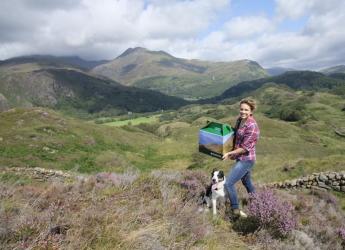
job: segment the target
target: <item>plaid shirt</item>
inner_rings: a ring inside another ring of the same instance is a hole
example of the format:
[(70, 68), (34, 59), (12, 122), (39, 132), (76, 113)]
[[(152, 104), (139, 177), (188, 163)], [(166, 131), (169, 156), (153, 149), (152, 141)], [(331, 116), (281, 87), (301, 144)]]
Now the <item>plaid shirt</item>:
[(237, 155), (234, 159), (242, 161), (251, 160), (255, 161), (256, 159), (256, 151), (255, 146), (259, 137), (260, 131), (258, 126), (255, 120), (252, 116), (250, 116), (242, 127), (239, 128), (236, 133), (236, 138), (235, 149), (239, 148), (243, 148), (246, 152), (242, 154)]

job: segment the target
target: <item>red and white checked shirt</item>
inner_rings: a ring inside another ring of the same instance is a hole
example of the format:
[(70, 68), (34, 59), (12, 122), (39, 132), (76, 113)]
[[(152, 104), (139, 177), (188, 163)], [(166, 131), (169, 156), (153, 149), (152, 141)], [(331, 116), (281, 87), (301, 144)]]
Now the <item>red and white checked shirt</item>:
[(260, 132), (259, 128), (253, 116), (249, 116), (244, 125), (237, 130), (236, 135), (235, 149), (239, 148), (243, 148), (246, 152), (238, 155), (234, 158), (237, 160), (244, 161), (251, 160), (255, 161), (256, 159), (256, 150), (255, 146), (259, 138)]

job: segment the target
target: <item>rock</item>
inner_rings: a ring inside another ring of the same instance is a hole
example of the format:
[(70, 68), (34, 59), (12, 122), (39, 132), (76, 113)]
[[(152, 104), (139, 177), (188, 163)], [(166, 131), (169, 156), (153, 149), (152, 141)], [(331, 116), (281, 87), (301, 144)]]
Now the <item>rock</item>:
[(328, 176), (329, 179), (331, 180), (335, 179), (335, 174), (334, 173), (330, 173)]
[(324, 182), (328, 180), (327, 176), (323, 174), (320, 174), (318, 178), (321, 182)]
[(340, 189), (342, 192), (345, 192), (345, 186), (341, 186)]
[(325, 189), (318, 186), (312, 186), (311, 188), (312, 190), (316, 190), (323, 191), (324, 193)]
[(332, 184), (332, 186), (339, 186), (341, 184), (339, 182), (333, 181)]
[(337, 191), (340, 191), (341, 190), (340, 186), (333, 186), (332, 188)]
[(341, 180), (341, 174), (337, 173), (336, 176), (336, 180)]
[(321, 183), (320, 181), (318, 185), (321, 189), (322, 188), (329, 190), (332, 188), (328, 186), (324, 183), (322, 181)]
[(291, 184), (293, 187), (297, 186), (297, 180), (293, 180), (292, 179)]

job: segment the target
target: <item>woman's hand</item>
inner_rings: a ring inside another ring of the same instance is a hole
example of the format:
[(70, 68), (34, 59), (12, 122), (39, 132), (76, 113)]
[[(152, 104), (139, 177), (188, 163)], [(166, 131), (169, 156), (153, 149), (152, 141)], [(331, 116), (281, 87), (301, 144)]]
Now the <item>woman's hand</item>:
[(223, 155), (222, 159), (224, 160), (228, 160), (229, 159), (234, 160), (236, 155), (236, 152), (232, 151), (228, 152), (227, 153)]

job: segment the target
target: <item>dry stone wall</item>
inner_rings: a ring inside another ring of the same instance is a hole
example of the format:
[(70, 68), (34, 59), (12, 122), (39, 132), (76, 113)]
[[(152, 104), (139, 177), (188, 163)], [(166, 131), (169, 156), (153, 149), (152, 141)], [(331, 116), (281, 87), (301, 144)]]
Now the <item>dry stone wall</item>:
[(16, 174), (29, 176), (31, 178), (41, 181), (46, 181), (54, 179), (64, 180), (68, 178), (72, 178), (76, 177), (71, 174), (58, 170), (46, 169), (37, 167), (33, 168), (27, 168), (11, 167), (13, 168), (5, 167), (0, 167), (0, 172), (4, 172)]
[(276, 188), (282, 188), (280, 189), (287, 188), (285, 189), (294, 188), (305, 188), (309, 189), (313, 188), (318, 189), (333, 190), (343, 192), (345, 192), (345, 171), (340, 172), (328, 172), (314, 173), (311, 175), (292, 180), (288, 180), (281, 182), (277, 182), (269, 184), (268, 186)]

